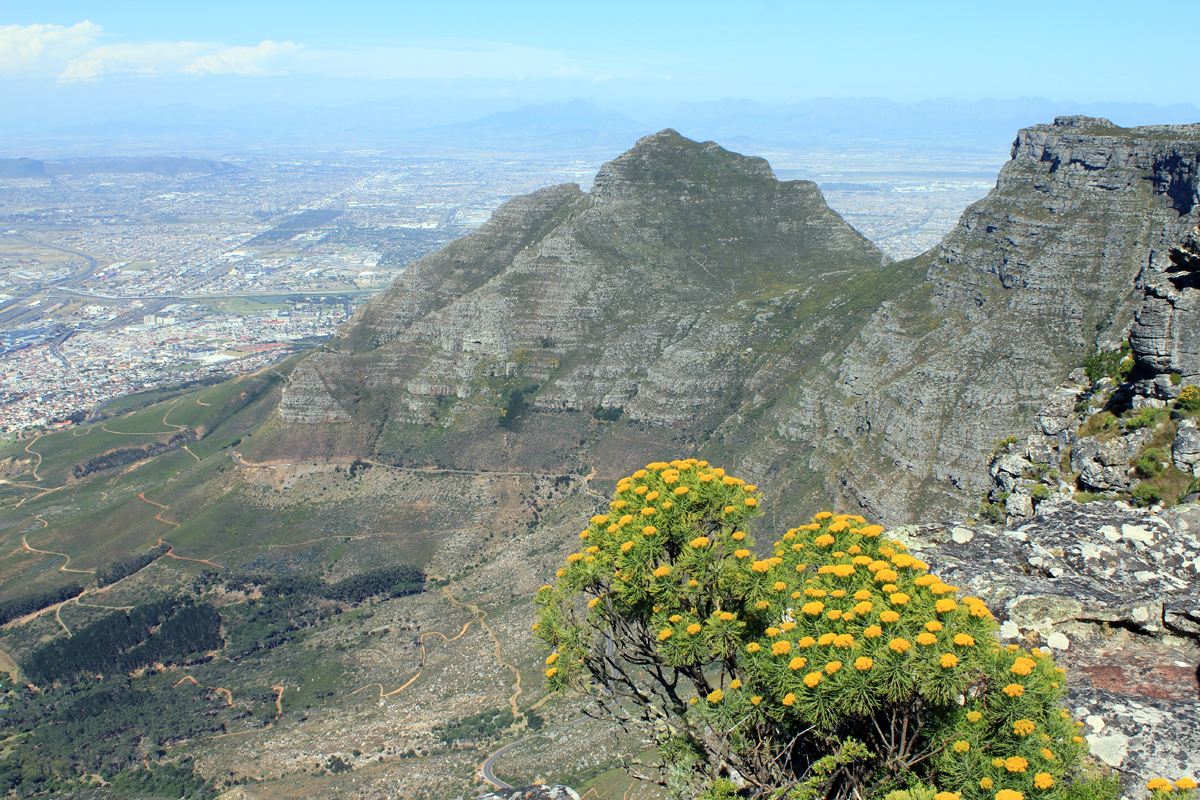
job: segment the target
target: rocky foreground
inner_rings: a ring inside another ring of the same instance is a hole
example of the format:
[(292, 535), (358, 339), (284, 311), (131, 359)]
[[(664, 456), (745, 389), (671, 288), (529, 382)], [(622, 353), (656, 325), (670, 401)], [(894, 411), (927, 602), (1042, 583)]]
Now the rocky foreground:
[(944, 579), (986, 600), (1000, 622), (1001, 641), (1048, 648), (1066, 669), (1070, 685), (1067, 706), (1085, 725), (1085, 736), (1094, 755), (1118, 771), (1131, 798), (1147, 796), (1143, 786), (1152, 777), (1200, 776), (1200, 505), (1188, 504), (1155, 514), (1119, 503), (1101, 502), (1080, 505), (1069, 501), (1044, 507), (1038, 515), (1009, 528), (967, 524), (911, 525), (888, 533), (922, 555)]

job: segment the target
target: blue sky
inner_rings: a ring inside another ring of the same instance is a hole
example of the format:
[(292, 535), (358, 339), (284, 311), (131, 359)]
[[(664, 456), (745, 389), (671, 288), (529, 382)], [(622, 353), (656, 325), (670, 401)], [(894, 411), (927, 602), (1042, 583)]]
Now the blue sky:
[(1176, 43), (1175, 28), (1194, 18), (1195, 1), (1145, 0), (1141, 3), (1048, 1), (956, 2), (743, 0), (556, 2), (449, 0), (423, 2), (195, 1), (185, 3), (51, 0), (41, 3), (10, 3), (0, 17), (0, 90), (24, 102), (135, 105), (189, 100), (212, 108), (270, 100), (326, 106), (403, 95), (454, 97), (515, 97), (538, 101), (586, 97), (603, 104), (744, 98), (767, 102), (793, 102), (816, 97), (882, 97), (902, 102), (943, 96), (961, 99), (1033, 97), (1090, 102), (1200, 103), (1200, 86), (1191, 73), (1197, 46)]

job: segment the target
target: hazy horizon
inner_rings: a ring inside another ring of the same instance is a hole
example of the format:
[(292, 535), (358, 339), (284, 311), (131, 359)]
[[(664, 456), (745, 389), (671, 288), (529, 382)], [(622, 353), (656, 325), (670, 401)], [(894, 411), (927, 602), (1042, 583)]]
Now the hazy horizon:
[[(26, 137), (65, 132), (121, 143), (133, 132), (147, 145), (155, 124), (207, 133), (221, 128), (242, 144), (290, 130), (306, 136), (360, 128), (361, 137), (465, 123), (527, 107), (584, 99), (604, 111), (629, 118), (637, 129), (657, 129), (722, 106), (748, 111), (743, 131), (727, 122), (713, 130), (762, 140), (766, 132), (750, 116), (786, 116), (787, 107), (820, 103), (927, 111), (935, 123), (929, 136), (991, 144), (1002, 127), (1053, 121), (1040, 115), (1115, 107), (1117, 124), (1200, 122), (1200, 90), (1169, 53), (1148, 53), (1143, 42), (1159, 41), (1163, 20), (1187, 18), (1191, 6), (1178, 0), (1151, 1), (1133, 16), (1115, 2), (1013, 2), (1002, 10), (936, 1), (901, 6), (876, 0), (842, 4), (786, 4), (773, 0), (737, 4), (723, 0), (565, 7), (540, 0), (497, 6), (471, 0), (454, 5), (370, 2), (336, 6), (311, 2), (237, 4), (224, 0), (171, 9), (137, 0), (99, 4), (82, 0), (65, 0), (10, 10), (0, 21), (0, 88), (7, 100), (0, 128), (5, 156)], [(995, 119), (985, 135), (954, 127), (954, 116), (975, 114)], [(938, 107), (951, 109), (950, 119), (938, 121)], [(275, 131), (268, 123), (273, 111), (281, 117)]]

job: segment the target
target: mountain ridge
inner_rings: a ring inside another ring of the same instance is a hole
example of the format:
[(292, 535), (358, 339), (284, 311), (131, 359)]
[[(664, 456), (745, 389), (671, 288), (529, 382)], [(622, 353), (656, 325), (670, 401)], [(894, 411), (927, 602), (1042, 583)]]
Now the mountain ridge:
[[(620, 411), (627, 425), (671, 428), (678, 446), (744, 461), (757, 481), (776, 486), (803, 484), (804, 504), (831, 494), (888, 522), (910, 521), (931, 508), (949, 514), (971, 502), (988, 484), (987, 457), (995, 441), (1020, 428), (1101, 333), (1124, 328), (1136, 307), (1139, 274), (1166, 268), (1166, 254), (1194, 224), (1199, 125), (1124, 129), (1100, 118), (1060, 117), (1054, 124), (1022, 129), (992, 194), (967, 210), (958, 226), (931, 252), (893, 266), (871, 249), (884, 283), (853, 288), (854, 275), (829, 267), (790, 272), (761, 251), (766, 231), (789, 230), (788, 257), (831, 264), (863, 241), (825, 206), (814, 184), (776, 181), (768, 163), (686, 139), (671, 129), (650, 136), (600, 170), (591, 193), (558, 186), (512, 202), (470, 242), (477, 243), (524, 218), (522, 230), (554, 228), (501, 246), (464, 244), (414, 264), (408, 277), (360, 311), (335, 341), (299, 366), (281, 404), (281, 423), (348, 421), (361, 394), (350, 374), (357, 369), (376, 409), (390, 406), (375, 442), (395, 421), (452, 432), (464, 411), (446, 413), (446, 403), (483, 398), (488, 380), (510, 379), (488, 396), (498, 412), (517, 390), (535, 418), (557, 412)], [(673, 330), (642, 328), (627, 344), (616, 331), (654, 305), (636, 282), (582, 291), (596, 273), (596, 252), (622, 263), (638, 281), (654, 280), (661, 261), (688, 278), (687, 287), (671, 287)], [(784, 219), (767, 190), (805, 196), (803, 217)], [(387, 460), (415, 457), (393, 428), (394, 443), (370, 455)], [(421, 458), (456, 460), (479, 451), (420, 446)], [(436, 312), (428, 311), (433, 276), (454, 291)], [(610, 335), (628, 352), (626, 360), (602, 352), (589, 337)], [(390, 343), (402, 333), (412, 341), (374, 354), (384, 360), (372, 367), (363, 347)], [(862, 319), (828, 327), (848, 297)], [(712, 356), (723, 345), (743, 353), (745, 365)], [(382, 400), (378, 394), (402, 383), (405, 401)], [(757, 258), (768, 276), (756, 284), (746, 266)], [(694, 332), (701, 316), (721, 334)], [(823, 284), (837, 273), (845, 298)], [(753, 439), (743, 428), (747, 416), (759, 420)], [(825, 302), (792, 302), (817, 290)], [(714, 297), (737, 296), (716, 314)], [(741, 223), (716, 219), (731, 212), (746, 217)], [(559, 455), (553, 462), (565, 470), (572, 460)], [(576, 446), (596, 454), (599, 442)], [(781, 326), (785, 315), (805, 321)], [(496, 449), (488, 463), (504, 461)]]

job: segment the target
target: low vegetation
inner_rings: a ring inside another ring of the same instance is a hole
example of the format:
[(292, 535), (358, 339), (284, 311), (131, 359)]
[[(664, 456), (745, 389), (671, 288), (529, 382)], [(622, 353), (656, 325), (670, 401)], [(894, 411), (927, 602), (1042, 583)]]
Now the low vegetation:
[(1085, 746), (1071, 714), (1061, 706), (1067, 678), (1046, 652), (996, 645), (992, 614), (980, 599), (962, 596), (861, 516), (821, 513), (776, 541), (768, 558), (758, 558), (747, 526), (761, 511), (757, 488), (695, 459), (651, 464), (619, 482), (608, 514), (594, 516), (555, 584), (538, 591), (538, 636), (550, 647), (545, 675), (550, 689), (583, 692), (623, 722), (643, 725), (659, 746), (658, 779), (674, 797), (866, 798), (902, 791), (938, 799), (1114, 798), (1117, 784), (1087, 778), (1079, 769)]
[(81, 594), (84, 587), (75, 581), (59, 588), (2, 602), (0, 606), (0, 625), (6, 624), (11, 621), (54, 605)]

